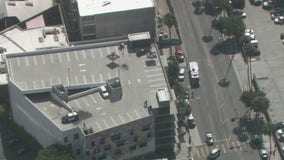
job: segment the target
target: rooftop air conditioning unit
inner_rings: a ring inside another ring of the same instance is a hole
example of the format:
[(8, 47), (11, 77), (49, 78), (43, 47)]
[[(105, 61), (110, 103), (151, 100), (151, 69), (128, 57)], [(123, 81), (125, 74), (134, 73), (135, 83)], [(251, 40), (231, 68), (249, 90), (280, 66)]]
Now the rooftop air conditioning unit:
[(33, 2), (30, 2), (28, 1), (24, 3), (26, 4), (24, 5), (29, 6), (33, 6)]
[(8, 4), (10, 6), (16, 6), (16, 3), (14, 2), (9, 1)]

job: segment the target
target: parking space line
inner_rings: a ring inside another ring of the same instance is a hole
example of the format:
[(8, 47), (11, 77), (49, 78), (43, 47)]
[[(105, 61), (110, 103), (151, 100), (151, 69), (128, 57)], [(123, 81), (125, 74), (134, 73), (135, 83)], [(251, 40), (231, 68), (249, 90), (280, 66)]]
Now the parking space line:
[(224, 144), (221, 144), (221, 147), (223, 151), (221, 152), (226, 153), (227, 153), (227, 152), (226, 148)]
[(75, 80), (75, 84), (77, 85), (78, 84), (78, 80), (77, 76), (74, 76)]
[(103, 82), (103, 78), (102, 74), (99, 74), (100, 78), (101, 81), (99, 82)]
[(161, 69), (162, 68), (158, 68), (154, 69), (150, 69), (144, 71), (147, 72), (160, 71)]
[(239, 141), (236, 141), (236, 142), (238, 146), (237, 146), (241, 152), (243, 150), (242, 146)]
[(42, 59), (42, 63), (45, 64), (45, 60), (44, 55), (41, 55)]
[(133, 119), (127, 111), (126, 114), (129, 118), (130, 120), (134, 120)]
[(95, 122), (99, 129), (102, 130), (102, 128), (98, 122)]
[(82, 98), (84, 102), (86, 105), (87, 106), (89, 106), (89, 104), (84, 96), (83, 98)]
[(26, 65), (29, 66), (29, 62), (27, 56), (25, 58)]
[(149, 115), (148, 114), (145, 109), (140, 108), (141, 111), (142, 109), (142, 113), (143, 111), (145, 115)]
[(54, 58), (53, 60), (52, 54), (49, 54), (49, 56), (52, 64), (53, 62), (54, 64)]
[(134, 111), (139, 118), (141, 118), (141, 115), (137, 112), (136, 108)]
[(103, 122), (106, 127), (106, 128), (110, 128), (109, 124), (103, 119), (102, 120)]
[(70, 84), (70, 80), (68, 76), (64, 78), (66, 78), (67, 85), (69, 86)]
[(126, 122), (121, 115), (121, 114), (118, 115), (119, 117), (122, 121), (124, 124)]
[(58, 84), (61, 84), (61, 80), (62, 79), (58, 78)]
[(99, 50), (100, 57), (103, 58), (103, 56), (101, 48), (97, 49)]
[(82, 53), (83, 54), (83, 58), (86, 59), (86, 51), (84, 49)]
[(197, 158), (201, 158), (201, 156), (199, 150), (200, 149), (196, 149), (195, 153), (196, 153)]
[(91, 74), (92, 83), (95, 83), (95, 79), (93, 74)]
[(83, 76), (84, 84), (87, 84), (86, 76), (84, 74)]
[(54, 85), (53, 84), (53, 82), (51, 78), (49, 78), (50, 86)]
[(68, 62), (72, 62), (71, 61), (70, 57), (69, 52), (65, 52), (65, 54), (67, 58)]
[(153, 87), (166, 86), (166, 85), (162, 83), (163, 84), (161, 84), (152, 85), (148, 86), (152, 88)]
[(107, 54), (110, 55), (111, 54), (110, 47), (107, 47)]
[(153, 80), (148, 80), (148, 82), (161, 81), (165, 79), (151, 79)]
[(203, 148), (199, 148), (199, 149), (201, 153), (201, 157), (200, 158), (206, 155), (205, 150), (204, 152)]
[(20, 60), (18, 56), (17, 59), (16, 57), (18, 67), (20, 67)]
[(78, 55), (76, 51), (74, 51), (74, 53), (76, 61), (78, 61), (79, 60)]
[(45, 85), (44, 80), (41, 80), (42, 87), (45, 88)]
[(161, 73), (156, 74), (146, 75), (146, 77), (151, 77), (160, 76), (164, 75)]
[(33, 56), (33, 58), (35, 66), (37, 66), (37, 63), (36, 56)]
[(108, 71), (108, 73), (107, 76), (108, 74), (108, 79), (111, 79), (111, 75)]
[(77, 107), (81, 110), (82, 108), (77, 100), (74, 100), (74, 102), (75, 102)]
[(139, 77), (137, 80), (138, 83), (141, 83), (141, 79)]
[(94, 50), (91, 50), (92, 58), (95, 59), (95, 55)]
[(110, 117), (110, 118), (115, 125), (116, 127), (118, 125), (114, 119), (112, 118), (114, 117)]
[(97, 104), (97, 102), (93, 96), (94, 95), (90, 95), (91, 98), (94, 103)]
[(36, 83), (37, 82), (33, 81), (33, 87), (36, 88)]
[(62, 62), (62, 58), (60, 53), (56, 53), (58, 54), (59, 62), (61, 63)]

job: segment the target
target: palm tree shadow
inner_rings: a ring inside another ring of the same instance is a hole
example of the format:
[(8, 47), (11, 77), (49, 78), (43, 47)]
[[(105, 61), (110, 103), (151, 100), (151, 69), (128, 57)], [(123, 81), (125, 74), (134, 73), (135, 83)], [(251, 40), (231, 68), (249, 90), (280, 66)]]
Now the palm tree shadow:
[(234, 54), (239, 52), (240, 50), (234, 38), (230, 38), (223, 40), (224, 39), (219, 39), (219, 42), (217, 43), (211, 48), (210, 53), (213, 55), (217, 55), (221, 54), (228, 55)]

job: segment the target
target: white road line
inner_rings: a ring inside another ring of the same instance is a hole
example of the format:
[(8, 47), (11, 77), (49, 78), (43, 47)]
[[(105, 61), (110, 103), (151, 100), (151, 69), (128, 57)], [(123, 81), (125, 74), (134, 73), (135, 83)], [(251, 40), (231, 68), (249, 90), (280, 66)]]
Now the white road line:
[(94, 75), (92, 73), (91, 75), (92, 83), (95, 83)]
[(131, 81), (129, 79), (128, 82), (129, 86), (131, 83)]
[(198, 159), (202, 157), (201, 156), (198, 148), (197, 150), (196, 148), (195, 152)]
[(97, 102), (93, 96), (94, 95), (90, 95), (91, 98), (94, 103), (97, 104)]
[(33, 56), (33, 58), (35, 66), (37, 66), (37, 63), (36, 56)]
[(83, 58), (86, 59), (86, 51), (84, 49), (82, 53), (83, 54)]
[(36, 88), (36, 83), (37, 82), (33, 81), (33, 87)]
[(82, 98), (84, 102), (86, 105), (87, 106), (89, 106), (89, 104), (84, 96), (83, 98)]
[(153, 69), (145, 70), (145, 72), (147, 72), (160, 71), (162, 69), (160, 68), (155, 68), (157, 69)]
[(146, 77), (152, 77), (159, 76), (163, 76), (163, 74), (161, 73), (156, 74), (146, 75)]
[(153, 87), (166, 86), (165, 84), (155, 84), (157, 85), (152, 85), (148, 86), (152, 88)]
[(60, 53), (56, 53), (58, 54), (59, 62), (61, 63), (62, 62), (62, 58)]
[(122, 121), (124, 124), (126, 122), (121, 115), (121, 114), (118, 115), (119, 117)]
[(77, 85), (78, 84), (78, 80), (77, 76), (74, 76), (75, 80), (75, 84)]
[(134, 120), (133, 119), (127, 111), (126, 114), (129, 118), (130, 120)]
[(82, 108), (77, 100), (73, 101), (76, 103), (77, 107), (81, 110)]
[(137, 80), (138, 83), (141, 83), (141, 79), (139, 77)]
[(50, 86), (54, 85), (53, 84), (53, 82), (51, 78), (49, 78)]
[(120, 57), (120, 52), (118, 48), (118, 47), (115, 46), (114, 48), (115, 48), (117, 55), (119, 55)]
[(18, 67), (20, 67), (20, 60), (18, 56), (17, 59), (16, 57)]
[(52, 54), (49, 54), (50, 59), (51, 63), (54, 63), (54, 58), (53, 60)]
[(69, 52), (65, 52), (65, 54), (67, 58), (68, 62), (72, 62), (71, 61), (70, 57)]
[(103, 82), (103, 78), (102, 74), (99, 74), (100, 78), (100, 82)]
[(102, 120), (106, 127), (106, 128), (110, 128), (110, 127), (104, 119)]
[(115, 125), (116, 127), (118, 125), (114, 119), (112, 118), (114, 117), (110, 117), (110, 118)]
[(45, 60), (44, 55), (41, 55), (42, 59), (42, 63), (45, 64)]
[(86, 69), (81, 69), (80, 72), (86, 72)]
[(41, 80), (42, 87), (45, 88), (45, 85), (44, 80)]
[(141, 118), (141, 115), (137, 112), (136, 108), (134, 111), (139, 118)]
[(27, 57), (25, 57), (25, 61), (27, 66), (29, 66), (29, 62)]
[(111, 79), (111, 75), (108, 71), (108, 73), (107, 76), (108, 74), (108, 79)]
[(70, 80), (68, 76), (64, 78), (66, 78), (67, 85), (70, 85)]
[(226, 144), (221, 144), (222, 151), (223, 153), (227, 153), (227, 151), (225, 145)]
[(74, 51), (76, 61), (78, 61), (79, 60), (78, 55), (76, 51)]
[(98, 122), (95, 122), (99, 129), (102, 130), (102, 128)]
[(93, 52), (91, 52), (92, 54), (92, 58), (95, 59), (95, 55), (94, 50), (90, 50)]
[(100, 57), (103, 58), (103, 56), (101, 48), (97, 49), (99, 50)]
[(84, 74), (83, 76), (84, 84), (87, 84), (86, 76)]
[(148, 82), (161, 81), (165, 79), (154, 79), (152, 80), (148, 80)]
[(58, 84), (61, 84), (61, 80), (62, 79), (58, 78)]
[(110, 47), (107, 47), (107, 54), (110, 55), (111, 54)]
[(87, 65), (83, 63), (79, 64), (77, 64), (81, 67)]

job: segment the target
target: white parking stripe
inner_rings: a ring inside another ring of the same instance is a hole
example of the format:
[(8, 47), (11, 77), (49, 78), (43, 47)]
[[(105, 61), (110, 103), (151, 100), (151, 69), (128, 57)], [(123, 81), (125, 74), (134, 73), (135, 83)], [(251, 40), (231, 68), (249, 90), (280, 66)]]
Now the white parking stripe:
[(70, 57), (69, 52), (65, 52), (65, 54), (67, 58), (68, 62), (72, 62), (71, 61)]
[(224, 144), (221, 144), (222, 151), (223, 153), (227, 153), (227, 152), (226, 148)]
[(92, 58), (95, 59), (95, 55), (94, 50), (91, 50)]
[(197, 150), (196, 148), (195, 152), (198, 159), (202, 157), (201, 156), (198, 148)]
[(136, 111), (138, 110), (134, 110), (134, 111), (139, 118), (141, 118), (141, 115)]
[(202, 147), (198, 149), (200, 150), (201, 153), (200, 155), (202, 156), (200, 158), (205, 156), (206, 154)]
[(81, 111), (82, 108), (76, 99), (75, 101), (74, 99), (75, 104), (76, 102), (76, 107), (78, 107)]
[(44, 80), (41, 80), (42, 87), (45, 88), (45, 85)]
[(61, 84), (61, 80), (62, 79), (58, 78), (58, 84)]
[(86, 106), (89, 106), (89, 104), (84, 96), (83, 98), (82, 98)]
[(54, 58), (53, 60), (52, 54), (49, 54), (50, 59), (51, 63), (54, 63)]
[(74, 76), (75, 82), (75, 84), (78, 84), (78, 80), (77, 76)]
[(114, 117), (110, 117), (110, 118), (115, 125), (117, 126), (118, 125), (114, 119), (112, 118)]
[(97, 104), (97, 102), (93, 96), (94, 95), (90, 95), (91, 98), (94, 103)]
[(29, 66), (29, 62), (27, 57), (25, 57), (25, 61), (27, 66)]
[(106, 127), (106, 128), (110, 128), (110, 127), (104, 119), (102, 120)]
[(208, 147), (206, 145), (205, 150), (206, 151), (205, 155), (208, 155), (210, 151)]
[(148, 80), (148, 82), (161, 81), (165, 79), (154, 79), (152, 80)]
[(78, 61), (79, 60), (78, 55), (76, 51), (74, 51), (76, 61)]
[(100, 78), (100, 82), (103, 82), (103, 78), (102, 74), (99, 74)]
[(92, 73), (91, 75), (92, 83), (95, 83), (94, 75)]
[(45, 60), (44, 55), (41, 55), (42, 59), (42, 63), (45, 64)]
[(237, 145), (238, 150), (242, 151), (243, 150), (242, 146), (239, 141), (236, 141), (236, 142), (238, 146)]
[(138, 83), (141, 83), (141, 79), (139, 77), (137, 80)]
[(108, 79), (111, 79), (111, 75), (108, 71), (108, 73), (107, 76), (108, 74)]
[(36, 56), (33, 56), (33, 58), (35, 66), (37, 66), (37, 63)]
[(53, 85), (53, 80), (50, 78), (49, 77), (50, 86)]
[(122, 121), (124, 124), (126, 122), (120, 114), (118, 115), (119, 117)]
[(83, 76), (84, 84), (87, 84), (86, 76), (84, 74)]
[(20, 67), (20, 60), (18, 56), (17, 59), (16, 57), (18, 67)]
[(83, 58), (86, 59), (86, 51), (84, 49), (82, 53), (83, 54)]
[(37, 82), (33, 81), (33, 87), (36, 88), (36, 83)]
[(107, 54), (110, 55), (111, 54), (110, 47), (105, 48), (107, 49)]
[(103, 58), (103, 56), (101, 48), (97, 49), (99, 50), (100, 57)]
[(146, 75), (146, 77), (152, 77), (159, 76), (163, 76), (163, 74), (161, 73), (157, 74)]
[(102, 128), (98, 122), (95, 122), (99, 129), (102, 130)]
[(61, 63), (62, 62), (62, 58), (60, 53), (58, 53), (59, 62)]
[(160, 68), (155, 68), (157, 69), (153, 69), (145, 70), (145, 72), (147, 72), (160, 71), (162, 69)]
[(133, 119), (127, 111), (126, 114), (129, 118), (130, 120), (134, 120)]

